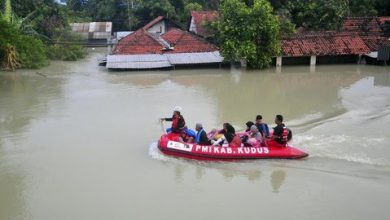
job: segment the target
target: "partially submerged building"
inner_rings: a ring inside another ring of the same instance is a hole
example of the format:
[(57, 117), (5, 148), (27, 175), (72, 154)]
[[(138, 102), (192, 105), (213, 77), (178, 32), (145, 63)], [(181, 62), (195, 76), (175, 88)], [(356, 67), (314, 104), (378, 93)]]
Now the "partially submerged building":
[(81, 39), (85, 40), (87, 46), (107, 46), (107, 40), (111, 38), (112, 32), (112, 22), (88, 22), (86, 23), (72, 23), (70, 24), (72, 32), (76, 33), (77, 35), (81, 37)]
[(165, 68), (174, 68), (178, 66), (200, 66), (219, 65), (223, 60), (217, 47), (204, 39), (192, 33), (181, 29), (175, 24), (164, 17), (159, 16), (148, 24), (129, 35), (121, 39), (113, 49), (112, 53), (107, 56), (106, 68), (120, 70), (160, 69)]
[[(378, 57), (378, 52), (384, 49), (385, 45), (389, 45), (389, 40), (384, 30), (386, 24), (390, 19), (375, 17), (350, 17), (345, 19), (340, 31), (308, 31), (302, 30), (290, 36), (283, 37), (282, 42), (282, 56), (277, 57), (275, 62), (277, 66), (293, 64), (308, 64), (313, 65), (331, 63), (364, 63), (368, 62), (384, 61), (385, 56)], [(384, 50), (383, 54), (387, 53)]]

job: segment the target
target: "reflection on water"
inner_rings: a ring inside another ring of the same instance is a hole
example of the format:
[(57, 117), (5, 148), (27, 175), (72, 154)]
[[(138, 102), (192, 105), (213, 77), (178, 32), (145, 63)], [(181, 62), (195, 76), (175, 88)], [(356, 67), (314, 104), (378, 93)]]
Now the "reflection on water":
[(275, 193), (279, 193), (280, 188), (285, 181), (285, 180), (287, 176), (286, 172), (283, 170), (276, 170), (272, 172), (271, 177), (271, 183), (273, 188), (273, 192)]

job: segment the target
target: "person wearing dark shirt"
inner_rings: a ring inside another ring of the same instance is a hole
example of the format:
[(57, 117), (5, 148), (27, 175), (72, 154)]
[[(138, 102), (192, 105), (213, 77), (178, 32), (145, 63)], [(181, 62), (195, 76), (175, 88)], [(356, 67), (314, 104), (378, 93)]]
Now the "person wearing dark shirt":
[(208, 138), (206, 133), (203, 129), (203, 128), (202, 124), (198, 123), (197, 123), (195, 128), (197, 132), (195, 140), (195, 144), (196, 143), (200, 145), (211, 145), (211, 141)]
[(233, 126), (229, 123), (224, 123), (223, 125), (225, 133), (224, 135), (226, 139), (226, 140), (229, 144), (229, 147), (241, 147), (242, 142), (239, 136), (235, 134), (235, 130)]
[(229, 123), (224, 123), (223, 125), (224, 135), (226, 139), (227, 142), (230, 143), (231, 143), (235, 135), (235, 130), (233, 126)]
[(270, 141), (268, 143), (269, 145), (282, 147), (286, 146), (288, 139), (289, 133), (290, 133), (283, 122), (283, 116), (281, 115), (276, 115), (275, 120), (275, 122), (277, 126), (273, 128), (273, 134)]
[(187, 127), (186, 125), (181, 133), (181, 137), (180, 135), (179, 140), (180, 142), (193, 143), (196, 137), (196, 132), (192, 130), (187, 128)]
[(171, 129), (170, 127), (169, 129), (168, 127), (167, 132), (177, 133), (181, 133), (185, 126), (185, 122), (184, 118), (181, 114), (182, 108), (178, 106), (177, 105), (174, 109), (173, 116), (170, 118), (161, 118), (162, 121), (172, 121)]

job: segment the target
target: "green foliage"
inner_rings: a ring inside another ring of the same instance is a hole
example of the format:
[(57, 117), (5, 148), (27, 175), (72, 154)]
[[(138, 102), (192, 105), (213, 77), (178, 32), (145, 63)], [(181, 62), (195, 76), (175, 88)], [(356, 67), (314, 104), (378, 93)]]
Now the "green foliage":
[(0, 62), (2, 67), (6, 61), (6, 48), (11, 45), (16, 47), (17, 55), (18, 60), (23, 68), (38, 68), (43, 66), (47, 64), (47, 61), (45, 53), (45, 48), (41, 40), (37, 39), (32, 36), (28, 36), (21, 34), (17, 28), (12, 24), (0, 18)]
[(12, 19), (12, 13), (11, 0), (5, 0), (4, 10), (4, 14), (3, 16), (4, 20), (10, 23)]
[(37, 12), (32, 21), (32, 24), (37, 32), (49, 38), (52, 38), (55, 34), (57, 32), (60, 30), (68, 28), (69, 25), (65, 8), (57, 6), (43, 5), (40, 6), (42, 7), (36, 8)]
[(377, 11), (375, 8), (375, 2), (372, 0), (350, 0), (349, 6), (350, 10), (350, 15), (355, 16), (373, 16), (377, 15), (378, 12)]
[(220, 19), (218, 27), (220, 40), (221, 40), (221, 53), (227, 61), (237, 61), (244, 60), (248, 62), (249, 67), (256, 68), (265, 68), (270, 65), (272, 57), (276, 55), (280, 52), (280, 41), (279, 22), (277, 16), (273, 15), (273, 11), (270, 3), (266, 0), (254, 0), (249, 4), (247, 1), (246, 3), (239, 0), (223, 0), (220, 9)]
[(109, 21), (113, 22), (113, 31), (118, 31), (129, 30), (131, 25), (131, 21), (129, 21), (129, 9), (128, 7), (129, 1), (115, 0), (89, 0), (88, 3), (87, 12), (93, 21)]
[(84, 48), (81, 44), (82, 40), (79, 36), (73, 34), (69, 29), (65, 29), (60, 32), (56, 33), (56, 34), (53, 38), (52, 42), (48, 45), (47, 50), (47, 57), (53, 60), (59, 60), (74, 61), (85, 57), (86, 53)]
[(2, 18), (0, 18), (0, 67), (3, 67), (4, 65), (5, 60), (6, 56), (6, 49), (8, 45), (13, 44), (14, 44), (14, 40), (18, 38), (18, 35), (16, 29), (8, 22)]
[(178, 16), (175, 11), (175, 7), (168, 1), (170, 0), (144, 0), (141, 4), (139, 8), (136, 9), (135, 14), (139, 19), (139, 20), (142, 26), (158, 16), (164, 16), (171, 19), (176, 20), (178, 20)]
[(379, 15), (380, 16), (390, 16), (390, 1), (388, 0), (373, 0), (374, 2), (375, 8)]
[(295, 23), (294, 25), (291, 21), (291, 15), (289, 11), (285, 9), (280, 9), (276, 12), (277, 14), (279, 19), (280, 27), (280, 31), (282, 36), (288, 35), (294, 33), (295, 31)]
[(186, 15), (189, 16), (190, 16), (191, 11), (199, 11), (203, 10), (203, 6), (198, 3), (194, 2), (196, 3), (191, 2), (193, 3), (189, 3), (185, 5), (184, 10)]
[(48, 64), (45, 52), (46, 52), (45, 47), (42, 41), (38, 39), (31, 36), (21, 35), (20, 36), (18, 41), (16, 44), (16, 48), (18, 53), (18, 57), (20, 62), (22, 66), (22, 68), (39, 68), (44, 66)]
[(47, 51), (47, 55), (50, 59), (55, 60), (75, 61), (84, 57), (85, 57), (85, 50), (82, 46), (78, 45), (70, 44), (56, 44), (48, 46)]
[(271, 0), (269, 1), (276, 12), (277, 11), (280, 9), (286, 9), (287, 5), (289, 0)]
[(291, 14), (293, 23), (294, 23), (298, 26), (304, 27), (308, 29), (321, 30), (338, 29), (340, 26), (344, 18), (347, 14), (349, 9), (348, 6), (348, 0), (291, 0), (288, 4), (288, 8)]

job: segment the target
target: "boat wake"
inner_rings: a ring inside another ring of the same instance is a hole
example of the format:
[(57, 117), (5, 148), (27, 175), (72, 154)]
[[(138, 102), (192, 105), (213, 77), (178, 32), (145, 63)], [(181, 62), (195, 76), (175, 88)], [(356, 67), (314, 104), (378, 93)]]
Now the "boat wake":
[(158, 150), (157, 142), (153, 142), (155, 143), (150, 144), (149, 149), (149, 154), (151, 157), (152, 158), (158, 160), (164, 161), (168, 161), (169, 159), (170, 158), (161, 153), (159, 149)]
[[(359, 138), (346, 135), (337, 135), (330, 137), (326, 135), (303, 135), (301, 134), (294, 137), (294, 144), (306, 150), (310, 153), (310, 157), (314, 158), (314, 157), (330, 159), (334, 159), (344, 161), (357, 163), (378, 166), (390, 166), (387, 160), (380, 155), (378, 155), (371, 153), (378, 146), (383, 146), (386, 140), (383, 138), (371, 138), (363, 137)], [(377, 151), (381, 151), (378, 148)]]

